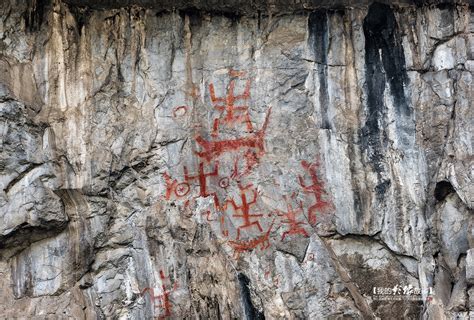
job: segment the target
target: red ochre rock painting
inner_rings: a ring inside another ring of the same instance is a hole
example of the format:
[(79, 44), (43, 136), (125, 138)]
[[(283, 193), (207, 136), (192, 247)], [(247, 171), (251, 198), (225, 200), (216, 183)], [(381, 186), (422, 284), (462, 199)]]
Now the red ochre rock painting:
[[(213, 84), (209, 84), (209, 89), (211, 100), (214, 106), (214, 108), (220, 112), (220, 117), (214, 120), (212, 134), (213, 138), (218, 136), (219, 129), (222, 125), (227, 126), (231, 126), (240, 123), (245, 125), (248, 132), (252, 132), (253, 128), (248, 111), (248, 105), (244, 104), (250, 99), (250, 79), (246, 80), (245, 88), (243, 93), (239, 95), (234, 95), (235, 85), (235, 79), (232, 79), (229, 85), (227, 95), (222, 98), (216, 97), (214, 86)], [(238, 101), (245, 103), (241, 105), (234, 105)]]
[[(232, 197), (230, 200), (226, 200), (223, 207), (223, 211), (227, 212), (229, 207), (233, 210), (232, 218), (241, 218), (243, 221), (243, 223), (237, 227), (237, 236), (236, 240), (240, 240), (241, 230), (253, 227), (255, 227), (260, 231), (258, 232), (263, 232), (259, 219), (265, 215), (261, 213), (251, 213), (251, 207), (257, 203), (257, 191), (251, 184), (244, 187), (239, 184), (240, 196), (240, 205), (237, 205), (235, 200)], [(250, 198), (247, 197), (250, 195)]]
[(271, 108), (269, 108), (263, 125), (261, 129), (251, 134), (251, 135), (228, 140), (206, 140), (198, 134), (195, 139), (203, 151), (196, 151), (196, 154), (201, 158), (209, 162), (216, 159), (223, 154), (231, 152), (254, 150), (256, 156), (259, 158), (263, 156), (265, 152), (264, 141), (265, 132), (267, 128), (269, 119), (271, 112)]
[(162, 270), (160, 270), (160, 279), (162, 284), (161, 287), (160, 294), (155, 295), (155, 288), (145, 288), (141, 291), (140, 295), (144, 297), (147, 292), (152, 303), (155, 315), (155, 319), (165, 319), (171, 316), (172, 312), (171, 302), (170, 297), (171, 293), (177, 289), (177, 284), (175, 284), (171, 290), (167, 289), (166, 284), (167, 278)]
[(177, 118), (182, 117), (186, 115), (188, 111), (188, 107), (183, 105), (184, 106), (178, 106), (174, 108), (172, 112), (173, 118)]
[(274, 220), (270, 225), (267, 231), (263, 234), (255, 238), (248, 240), (229, 240), (228, 242), (230, 246), (234, 249), (234, 256), (237, 260), (239, 258), (240, 254), (246, 251), (251, 251), (259, 246), (262, 251), (270, 247), (270, 234), (274, 225)]
[(317, 212), (326, 213), (334, 209), (333, 204), (329, 201), (323, 200), (323, 196), (326, 196), (326, 192), (324, 187), (324, 183), (319, 179), (317, 172), (319, 166), (318, 162), (312, 163), (302, 160), (301, 163), (302, 167), (308, 172), (310, 176), (311, 184), (306, 185), (304, 178), (300, 176), (298, 177), (300, 185), (305, 193), (310, 194), (314, 196), (314, 202), (308, 209), (308, 220), (311, 225), (316, 225)]
[[(256, 249), (265, 250), (271, 246), (271, 237), (281, 226), (283, 231), (278, 241), (292, 241), (300, 237), (309, 237), (309, 230), (315, 225), (317, 213), (327, 213), (334, 208), (318, 175), (318, 163), (300, 162), (305, 174), (297, 176), (296, 182), (312, 203), (308, 208), (304, 208), (303, 201), (294, 201), (295, 189), (290, 197), (283, 195), (283, 199), (285, 210), (261, 210), (259, 204), (260, 194), (250, 181), (249, 176), (260, 163), (265, 155), (265, 138), (271, 115), (271, 106), (267, 109), (264, 121), (260, 129), (255, 130), (250, 117), (249, 106), (251, 95), (251, 81), (246, 72), (231, 69), (228, 73), (229, 81), (224, 94), (218, 96), (213, 82), (208, 85), (210, 99), (213, 109), (217, 111), (218, 117), (212, 120), (212, 129), (207, 135), (202, 132), (194, 136), (197, 149), (194, 152), (197, 165), (191, 166), (183, 166), (181, 175), (176, 179), (167, 173), (163, 174), (166, 187), (164, 199), (184, 201), (186, 207), (199, 198), (213, 197), (214, 209), (218, 215), (211, 216), (211, 209), (197, 214), (203, 215), (205, 222), (219, 226), (222, 238), (227, 239), (227, 245), (233, 249), (235, 259), (243, 253), (252, 251)], [(180, 117), (188, 112), (188, 106), (179, 106), (173, 109), (173, 117)], [(220, 137), (223, 129), (234, 132), (233, 139)], [(233, 161), (227, 162), (223, 161), (224, 155), (230, 156)], [(201, 129), (206, 127), (195, 123), (195, 127)], [(305, 212), (308, 218), (309, 224), (305, 221)], [(223, 168), (226, 175), (219, 171)], [(243, 89), (236, 93), (238, 87)], [(229, 228), (229, 223), (233, 228)]]
[(298, 221), (298, 215), (303, 216), (304, 211), (302, 202), (300, 201), (297, 209), (294, 209), (291, 203), (291, 198), (289, 201), (285, 195), (284, 198), (287, 205), (287, 211), (283, 212), (277, 209), (277, 215), (286, 218), (280, 222), (287, 225), (287, 229), (283, 233), (281, 240), (284, 241), (287, 236), (294, 235), (301, 235), (305, 237), (310, 237), (303, 226), (307, 224), (303, 221)]

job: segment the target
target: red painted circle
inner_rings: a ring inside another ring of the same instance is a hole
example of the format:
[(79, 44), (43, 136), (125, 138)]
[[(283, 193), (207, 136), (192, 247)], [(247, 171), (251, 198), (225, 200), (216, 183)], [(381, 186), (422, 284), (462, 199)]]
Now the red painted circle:
[(225, 188), (229, 187), (230, 183), (229, 178), (227, 177), (223, 177), (225, 178), (220, 179), (219, 184), (220, 187), (225, 189)]
[(182, 183), (180, 183), (176, 186), (175, 191), (176, 196), (181, 197), (182, 197), (188, 194), (190, 190), (190, 187), (188, 183), (184, 182)]

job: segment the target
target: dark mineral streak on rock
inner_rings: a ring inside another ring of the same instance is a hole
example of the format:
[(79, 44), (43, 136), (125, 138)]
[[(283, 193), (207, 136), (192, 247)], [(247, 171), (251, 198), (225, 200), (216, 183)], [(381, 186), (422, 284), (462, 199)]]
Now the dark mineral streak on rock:
[(247, 320), (262, 319), (266, 319), (263, 313), (256, 309), (252, 302), (250, 291), (249, 287), (250, 281), (246, 275), (242, 273), (239, 273), (238, 276), (241, 292), (242, 300), (246, 317)]
[[(363, 27), (365, 39), (365, 55), (367, 98), (367, 120), (361, 131), (361, 142), (363, 150), (367, 152), (370, 161), (380, 178), (384, 168), (384, 150), (387, 143), (387, 134), (384, 129), (387, 125), (385, 120), (386, 108), (384, 101), (384, 94), (387, 81), (390, 87), (390, 92), (393, 98), (397, 120), (397, 129), (399, 129), (403, 144), (407, 143), (406, 138), (408, 131), (406, 124), (406, 118), (412, 114), (405, 97), (404, 88), (408, 80), (402, 46), (397, 33), (397, 24), (392, 9), (387, 5), (376, 2), (370, 6), (367, 16), (364, 20)], [(376, 188), (378, 196), (383, 197), (389, 186), (386, 181), (382, 181), (380, 185)]]
[(77, 29), (80, 36), (81, 35), (83, 26), (87, 24), (87, 21), (90, 14), (91, 13), (88, 7), (82, 7), (70, 6), (70, 12), (74, 17), (77, 25)]
[(308, 22), (309, 38), (309, 45), (312, 50), (313, 57), (317, 65), (319, 86), (319, 100), (322, 117), (321, 123), (322, 129), (329, 129), (331, 128), (327, 113), (328, 111), (329, 96), (328, 89), (328, 67), (327, 63), (328, 51), (328, 22), (327, 11), (323, 9), (312, 12), (309, 16)]
[(23, 17), (24, 17), (26, 29), (31, 32), (34, 32), (39, 30), (43, 22), (44, 16), (47, 11), (47, 7), (51, 4), (49, 0), (29, 0), (27, 5), (27, 9), (24, 13)]

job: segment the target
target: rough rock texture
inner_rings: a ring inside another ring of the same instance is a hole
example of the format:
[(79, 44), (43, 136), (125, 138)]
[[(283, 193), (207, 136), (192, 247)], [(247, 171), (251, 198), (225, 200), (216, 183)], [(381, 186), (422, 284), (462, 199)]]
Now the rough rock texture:
[[(467, 2), (406, 1), (373, 3), (365, 2), (256, 1), (247, 6), (237, 1), (172, 1), (150, 1), (0, 0), (0, 296), (0, 315), (5, 318), (144, 319), (159, 318), (246, 319), (420, 319), (468, 318), (474, 302), (474, 238), (472, 212), (474, 204), (473, 132), (474, 12)], [(415, 299), (379, 299), (379, 288), (392, 290), (385, 298), (398, 298), (399, 289), (416, 288)]]

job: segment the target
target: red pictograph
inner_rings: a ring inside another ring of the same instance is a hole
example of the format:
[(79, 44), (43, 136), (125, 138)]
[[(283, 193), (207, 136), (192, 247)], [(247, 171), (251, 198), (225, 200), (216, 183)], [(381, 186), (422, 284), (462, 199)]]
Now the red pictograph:
[(274, 224), (273, 220), (267, 231), (263, 234), (258, 237), (248, 240), (241, 241), (237, 240), (229, 240), (228, 242), (230, 246), (234, 249), (234, 256), (237, 260), (241, 253), (252, 250), (260, 246), (260, 249), (263, 250), (267, 249), (270, 245), (270, 234)]
[[(244, 187), (239, 184), (240, 194), (240, 198), (241, 206), (237, 205), (234, 199), (226, 200), (223, 207), (225, 212), (229, 207), (232, 207), (234, 212), (231, 217), (237, 218), (241, 218), (243, 222), (237, 229), (237, 236), (236, 240), (240, 240), (241, 230), (243, 229), (247, 229), (254, 226), (260, 231), (258, 232), (264, 232), (258, 219), (264, 215), (260, 214), (251, 213), (251, 207), (256, 204), (257, 200), (257, 190), (250, 185)], [(248, 197), (248, 190), (251, 194), (249, 199)], [(240, 211), (240, 214), (236, 213)]]
[(234, 179), (238, 179), (251, 173), (255, 166), (259, 164), (259, 157), (255, 151), (249, 149), (244, 153), (243, 157), (237, 157), (234, 159), (232, 172), (230, 178)]
[(268, 279), (270, 276), (271, 272), (271, 268), (269, 267), (265, 270), (264, 277), (266, 279)]
[(174, 108), (172, 113), (174, 118), (182, 117), (182, 116), (186, 115), (188, 108), (189, 107), (182, 105), (184, 106), (178, 106)]
[(316, 215), (318, 211), (324, 213), (335, 208), (332, 203), (328, 201), (323, 200), (323, 195), (326, 195), (323, 182), (319, 178), (317, 172), (318, 167), (318, 163), (310, 163), (304, 160), (300, 162), (302, 166), (309, 174), (311, 179), (311, 185), (306, 185), (303, 177), (299, 176), (299, 183), (303, 189), (304, 192), (310, 194), (314, 195), (315, 199), (315, 203), (308, 208), (308, 219), (310, 224), (313, 225), (316, 223)]
[[(214, 108), (220, 112), (220, 117), (214, 120), (212, 134), (213, 137), (217, 137), (219, 130), (222, 125), (228, 126), (232, 126), (239, 123), (243, 123), (246, 127), (247, 131), (252, 132), (253, 128), (248, 111), (248, 105), (246, 104), (250, 97), (250, 86), (251, 82), (248, 78), (245, 84), (245, 88), (242, 94), (235, 94), (235, 86), (237, 79), (245, 75), (245, 73), (232, 70), (230, 70), (229, 74), (231, 78), (230, 82), (227, 88), (227, 92), (225, 97), (217, 97), (215, 93), (214, 84), (209, 84), (209, 89), (211, 100), (214, 106)], [(237, 105), (238, 102), (242, 102), (244, 104)]]
[(216, 208), (220, 208), (219, 199), (216, 193), (214, 192), (209, 193), (208, 190), (208, 181), (207, 181), (209, 177), (217, 177), (219, 169), (219, 162), (216, 161), (214, 164), (214, 168), (209, 172), (205, 172), (204, 163), (199, 163), (198, 172), (196, 175), (190, 175), (186, 166), (185, 165), (183, 169), (184, 173), (184, 180), (188, 183), (193, 180), (197, 180), (199, 185), (199, 196), (204, 198), (209, 196), (213, 196), (215, 205)]
[(225, 217), (223, 213), (222, 213), (220, 217), (220, 224), (221, 232), (224, 237), (228, 237), (229, 233), (229, 232), (226, 227), (225, 222)]
[[(182, 175), (175, 180), (167, 173), (163, 174), (166, 185), (165, 199), (185, 199), (187, 206), (198, 198), (212, 197), (214, 201), (214, 208), (207, 207), (196, 214), (202, 216), (201, 221), (207, 222), (218, 230), (237, 256), (242, 253), (257, 248), (264, 250), (270, 246), (270, 235), (274, 226), (284, 228), (280, 241), (302, 237), (309, 237), (310, 226), (316, 225), (317, 216), (334, 209), (318, 173), (318, 163), (300, 162), (306, 174), (298, 177), (298, 182), (306, 196), (304, 200), (294, 198), (295, 190), (292, 195), (284, 196), (285, 204), (282, 209), (266, 211), (261, 210), (265, 202), (259, 197), (269, 194), (260, 194), (251, 183), (252, 173), (264, 158), (265, 152), (265, 139), (272, 108), (267, 109), (263, 123), (256, 125), (250, 117), (251, 80), (246, 72), (231, 69), (228, 73), (225, 90), (219, 93), (218, 83), (208, 83), (209, 94), (213, 109), (209, 116), (218, 114), (209, 124), (192, 122), (198, 134), (194, 136), (196, 149), (192, 152), (196, 155), (197, 166), (184, 166)], [(189, 119), (190, 106), (181, 105), (174, 108), (172, 114), (176, 121)], [(236, 235), (229, 236), (230, 230), (236, 230)], [(163, 297), (163, 306), (167, 298)], [(280, 187), (275, 181), (275, 188)], [(307, 209), (307, 220), (304, 218)], [(273, 219), (269, 227), (269, 219)], [(210, 126), (210, 131), (204, 131)]]
[(186, 182), (179, 183), (176, 179), (172, 179), (170, 175), (167, 173), (163, 173), (163, 176), (165, 181), (166, 187), (166, 191), (165, 196), (166, 200), (170, 200), (173, 194), (178, 198), (182, 198), (186, 196), (190, 191), (190, 185)]
[(223, 154), (229, 152), (234, 152), (242, 150), (255, 150), (255, 155), (258, 159), (265, 153), (264, 140), (265, 133), (268, 125), (269, 117), (271, 113), (271, 108), (269, 108), (263, 125), (261, 129), (248, 136), (227, 140), (221, 140), (217, 141), (204, 139), (201, 135), (196, 136), (196, 141), (203, 150), (194, 152), (201, 158), (209, 162)]
[(154, 308), (154, 312), (158, 314), (158, 319), (164, 319), (171, 316), (172, 311), (171, 306), (170, 295), (172, 291), (176, 290), (177, 285), (176, 282), (172, 290), (168, 290), (166, 287), (166, 282), (167, 278), (162, 270), (160, 270), (160, 279), (162, 284), (161, 287), (161, 294), (155, 295), (155, 290), (152, 288), (146, 288), (142, 290), (141, 295), (142, 297), (148, 292), (149, 296)]
[(219, 180), (219, 186), (224, 189), (227, 189), (228, 188), (230, 184), (230, 180), (229, 177), (224, 177)]
[(283, 196), (287, 205), (287, 211), (283, 212), (277, 209), (277, 215), (286, 218), (286, 220), (282, 220), (282, 223), (288, 224), (288, 228), (283, 234), (281, 240), (284, 241), (286, 236), (293, 235), (302, 235), (309, 238), (308, 232), (302, 226), (306, 224), (304, 221), (298, 221), (297, 216), (299, 214), (303, 215), (303, 206), (302, 202), (299, 202), (298, 208), (294, 209), (291, 203), (291, 198), (289, 199), (285, 196)]

